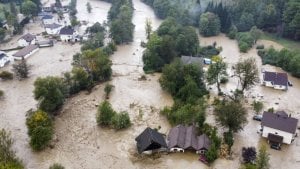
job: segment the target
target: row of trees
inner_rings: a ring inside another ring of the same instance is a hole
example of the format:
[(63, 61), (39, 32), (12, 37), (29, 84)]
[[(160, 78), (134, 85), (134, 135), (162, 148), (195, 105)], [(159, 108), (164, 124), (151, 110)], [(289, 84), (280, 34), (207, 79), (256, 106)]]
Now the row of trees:
[(112, 3), (112, 5), (109, 11), (108, 16), (109, 23), (110, 27), (110, 36), (114, 41), (117, 44), (127, 43), (132, 41), (133, 39), (134, 27), (135, 27), (133, 23), (132, 24), (133, 10), (132, 0), (107, 0), (107, 1)]
[(258, 50), (258, 54), (262, 59), (263, 64), (268, 64), (280, 67), (286, 71), (291, 72), (292, 75), (296, 77), (300, 78), (300, 57), (299, 53), (285, 49), (278, 51), (273, 48), (269, 48), (269, 49), (262, 50)]

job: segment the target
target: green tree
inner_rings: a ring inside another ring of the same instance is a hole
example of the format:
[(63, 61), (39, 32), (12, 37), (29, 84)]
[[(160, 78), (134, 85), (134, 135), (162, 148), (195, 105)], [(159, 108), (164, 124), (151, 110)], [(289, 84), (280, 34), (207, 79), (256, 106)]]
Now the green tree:
[(236, 64), (235, 69), (235, 73), (239, 79), (240, 84), (241, 82), (241, 87), (242, 87), (241, 91), (244, 92), (244, 90), (248, 90), (249, 89), (254, 85), (259, 82), (258, 67), (257, 69), (256, 60), (253, 58), (249, 58), (242, 61), (240, 61)]
[(257, 168), (258, 169), (269, 169), (270, 167), (269, 161), (270, 159), (269, 155), (267, 151), (266, 146), (265, 147), (264, 145), (260, 147), (258, 155), (255, 163)]
[(37, 78), (37, 79), (34, 83), (34, 98), (39, 101), (39, 108), (44, 111), (51, 113), (57, 110), (63, 105), (66, 93), (66, 87), (64, 84), (63, 79), (57, 77), (53, 77), (50, 76), (43, 78)]
[(200, 34), (202, 34), (204, 36), (214, 36), (219, 34), (220, 32), (220, 21), (219, 17), (215, 15), (216, 14), (210, 12), (206, 12), (200, 16), (199, 27)]
[(6, 33), (5, 29), (1, 28), (0, 29), (0, 42), (3, 42), (4, 38), (5, 40)]
[(145, 27), (146, 35), (147, 39), (149, 39), (152, 31), (152, 24), (150, 19), (148, 17), (146, 20)]
[(260, 38), (263, 33), (262, 31), (255, 26), (251, 28), (250, 33), (254, 40), (254, 43), (256, 43), (259, 38)]
[(103, 126), (108, 126), (112, 125), (112, 120), (116, 113), (111, 106), (111, 104), (107, 101), (103, 101), (105, 102), (102, 102), (98, 109), (98, 111), (96, 116), (97, 124)]
[(115, 114), (113, 118), (112, 119), (112, 124), (114, 128), (118, 130), (126, 128), (128, 128), (131, 124), (130, 118), (128, 113), (126, 112), (123, 112)]
[(18, 77), (19, 79), (23, 79), (28, 78), (30, 71), (30, 67), (32, 66), (28, 65), (27, 64), (27, 63), (25, 59), (23, 57), (21, 61), (21, 62), (13, 64), (13, 70), (17, 78)]
[(55, 163), (48, 168), (50, 169), (64, 169), (66, 168), (61, 165), (61, 164)]
[(215, 108), (215, 112), (216, 120), (220, 125), (229, 129), (229, 132), (238, 132), (238, 131), (243, 129), (243, 127), (247, 122), (247, 112), (246, 110), (241, 103), (233, 101), (228, 101), (224, 100), (222, 103), (218, 104)]
[(254, 16), (250, 13), (245, 12), (243, 13), (242, 14), (237, 25), (236, 25), (239, 31), (241, 32), (248, 31), (255, 25), (254, 20)]
[(30, 0), (26, 0), (26, 1), (22, 3), (22, 13), (27, 16), (29, 17), (33, 17), (33, 16), (37, 15), (38, 9), (37, 5), (31, 1)]
[(227, 71), (226, 73), (227, 65), (226, 63), (222, 61), (222, 58), (218, 57), (217, 61), (214, 64), (210, 65), (210, 66), (207, 72), (207, 80), (210, 85), (215, 84), (216, 82), (219, 94), (221, 94), (220, 81), (222, 77), (227, 76)]
[(12, 140), (11, 135), (10, 133), (3, 129), (1, 129), (0, 132), (0, 168), (3, 169), (24, 169), (24, 167), (21, 161), (16, 157), (15, 153), (12, 148), (13, 144), (14, 141)]
[(253, 108), (257, 114), (262, 110), (264, 105), (263, 104), (263, 103), (259, 101), (255, 101), (255, 99), (252, 104), (253, 106)]
[(205, 152), (205, 156), (208, 162), (211, 163), (217, 159), (218, 157), (218, 151), (215, 144), (212, 144), (207, 152)]
[(87, 2), (86, 6), (87, 8), (88, 13), (91, 13), (92, 12), (92, 8), (90, 2)]
[(53, 131), (53, 124), (51, 119), (47, 113), (40, 110), (34, 112), (30, 112), (30, 113), (26, 120), (26, 124), (28, 128), (28, 134), (30, 137), (30, 145), (34, 150), (38, 151), (43, 149), (48, 145), (52, 138), (54, 132)]

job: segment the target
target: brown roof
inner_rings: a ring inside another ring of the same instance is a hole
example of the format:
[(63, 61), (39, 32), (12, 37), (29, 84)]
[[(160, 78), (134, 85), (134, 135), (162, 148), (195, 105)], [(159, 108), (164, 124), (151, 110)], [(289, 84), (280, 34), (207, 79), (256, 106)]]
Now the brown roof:
[(168, 149), (176, 147), (184, 149), (191, 149), (196, 151), (199, 150), (206, 149), (208, 150), (210, 146), (210, 141), (208, 137), (204, 134), (200, 136), (197, 137), (196, 133), (196, 129), (195, 126), (189, 126), (189, 127), (181, 125), (177, 125), (177, 126), (171, 129), (168, 136)]
[(280, 115), (282, 113), (278, 113), (264, 112), (263, 115), (262, 122), (262, 126), (265, 126), (276, 129), (290, 133), (294, 134), (296, 132), (298, 121), (299, 120), (291, 117)]
[(281, 136), (270, 133), (268, 135), (268, 140), (272, 142), (278, 143), (282, 143), (283, 141), (283, 137)]
[(31, 45), (27, 46), (20, 50), (14, 54), (12, 55), (15, 57), (24, 57), (25, 56), (31, 52), (38, 48), (38, 46), (36, 45)]
[(23, 39), (27, 42), (30, 42), (36, 38), (36, 36), (29, 33), (28, 33), (24, 35), (19, 39)]

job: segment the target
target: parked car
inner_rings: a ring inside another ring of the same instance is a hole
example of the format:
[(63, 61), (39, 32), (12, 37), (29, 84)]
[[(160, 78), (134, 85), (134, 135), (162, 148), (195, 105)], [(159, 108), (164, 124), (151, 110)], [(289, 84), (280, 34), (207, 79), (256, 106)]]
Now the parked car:
[(277, 150), (281, 150), (281, 146), (280, 148), (279, 144), (271, 144), (270, 148)]
[(262, 115), (254, 115), (253, 118), (253, 120), (260, 121), (262, 120)]

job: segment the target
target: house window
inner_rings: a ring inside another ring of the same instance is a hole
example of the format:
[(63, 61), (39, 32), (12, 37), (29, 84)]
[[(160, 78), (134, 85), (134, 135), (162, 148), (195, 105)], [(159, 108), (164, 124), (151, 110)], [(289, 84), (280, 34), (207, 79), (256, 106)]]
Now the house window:
[(276, 135), (279, 133), (275, 132)]

